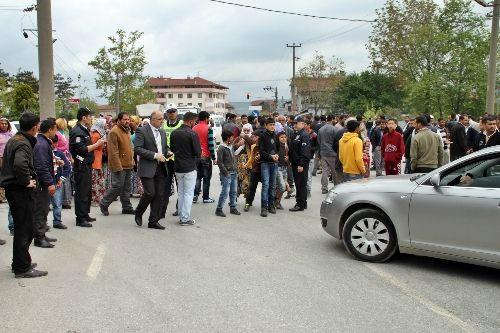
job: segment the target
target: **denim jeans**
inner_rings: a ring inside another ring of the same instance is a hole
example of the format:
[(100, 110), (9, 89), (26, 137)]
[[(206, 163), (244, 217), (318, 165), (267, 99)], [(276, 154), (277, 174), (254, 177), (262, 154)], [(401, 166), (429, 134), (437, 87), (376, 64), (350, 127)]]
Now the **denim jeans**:
[(312, 187), (312, 179), (314, 164), (314, 159), (310, 159), (309, 164), (309, 166), (307, 178), (307, 192), (310, 193), (311, 193)]
[[(197, 173), (197, 177), (195, 189), (195, 195), (197, 198), (202, 190), (203, 193), (203, 200), (208, 200), (209, 198), (210, 183), (212, 175), (212, 162), (211, 158), (207, 157), (202, 157), (198, 164)], [(201, 183), (203, 180), (203, 189)]]
[(262, 183), (261, 200), (261, 208), (267, 208), (269, 204), (274, 204), (275, 199), (276, 181), (276, 175), (278, 167), (276, 163), (266, 162), (261, 162), (261, 179)]
[(220, 173), (221, 188), (222, 187), (218, 202), (217, 209), (222, 209), (229, 194), (230, 201), (229, 205), (232, 209), (236, 207), (237, 191), (237, 173), (233, 171), (226, 176)]
[(348, 181), (363, 179), (363, 175), (361, 174), (354, 174), (344, 173), (344, 178), (345, 182), (350, 182)]
[(11, 232), (12, 231), (14, 230), (14, 223), (10, 207), (9, 206), (8, 215), (8, 228)]
[(61, 215), (62, 207), (63, 191), (63, 187), (59, 188), (56, 188), (56, 192), (55, 193), (51, 198), (51, 202), (53, 213), (53, 224), (54, 226), (62, 223)]
[(280, 192), (284, 192), (286, 191), (287, 173), (287, 167), (285, 166), (278, 166), (276, 177), (276, 181), (277, 181), (276, 185), (278, 189)]
[(70, 176), (63, 182), (62, 193), (62, 204), (67, 205), (71, 205), (72, 201), (72, 196), (73, 198), (72, 191), (71, 176)]
[(178, 187), (178, 207), (179, 217), (181, 222), (186, 222), (191, 220), (191, 210), (194, 194), (195, 184), (196, 186), (197, 171), (196, 170), (186, 173), (175, 173)]

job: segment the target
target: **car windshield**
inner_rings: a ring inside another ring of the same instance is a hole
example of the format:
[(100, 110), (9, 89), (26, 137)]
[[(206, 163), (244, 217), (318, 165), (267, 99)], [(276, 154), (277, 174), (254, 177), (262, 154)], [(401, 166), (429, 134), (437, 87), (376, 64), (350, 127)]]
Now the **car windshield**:
[(420, 181), (424, 180), (421, 178), (427, 174), (417, 174), (413, 176), (410, 179), (410, 181), (413, 181), (411, 182), (416, 181), (418, 183), (420, 182), (418, 181), (420, 178)]

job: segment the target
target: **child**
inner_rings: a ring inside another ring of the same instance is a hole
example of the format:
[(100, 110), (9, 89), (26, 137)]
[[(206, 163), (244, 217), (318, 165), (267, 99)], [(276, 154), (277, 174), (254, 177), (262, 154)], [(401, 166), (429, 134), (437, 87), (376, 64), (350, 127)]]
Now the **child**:
[(53, 227), (57, 229), (67, 229), (67, 226), (62, 223), (61, 213), (62, 207), (63, 182), (70, 181), (69, 178), (71, 169), (71, 165), (65, 154), (57, 149), (58, 140), (58, 136), (54, 136), (52, 140), (52, 145), (54, 157), (54, 169), (56, 174), (54, 176), (54, 183), (56, 188), (56, 192), (51, 198), (51, 202), (53, 210)]
[(387, 121), (388, 132), (383, 135), (381, 146), (382, 157), (385, 162), (385, 169), (386, 175), (399, 175), (401, 171), (401, 160), (404, 155), (405, 151), (405, 146), (403, 138), (401, 134), (396, 131), (397, 123), (396, 119), (391, 119)]
[(279, 145), (279, 149), (278, 156), (279, 154), (278, 165), (278, 170), (276, 176), (277, 187), (276, 192), (275, 205), (276, 209), (283, 210), (283, 208), (280, 202), (283, 195), (285, 191), (290, 191), (289, 185), (287, 181), (287, 169), (289, 165), (287, 138), (285, 132), (280, 132), (278, 135)]
[(251, 138), (251, 146), (249, 158), (247, 163), (246, 168), (250, 170), (250, 174), (248, 190), (246, 197), (245, 196), (246, 202), (244, 208), (244, 212), (248, 212), (253, 203), (253, 202), (258, 184), (261, 180), (260, 173), (260, 155), (258, 151), (257, 145), (259, 140), (258, 136), (254, 134)]
[(222, 210), (225, 202), (229, 194), (230, 202), (229, 204), (230, 208), (230, 213), (236, 215), (240, 215), (240, 212), (236, 209), (237, 187), (237, 173), (235, 156), (232, 144), (233, 144), (233, 132), (229, 130), (223, 130), (221, 137), (223, 142), (219, 147), (217, 151), (217, 164), (220, 170), (220, 177), (222, 188), (219, 198), (215, 215), (222, 217), (227, 217)]

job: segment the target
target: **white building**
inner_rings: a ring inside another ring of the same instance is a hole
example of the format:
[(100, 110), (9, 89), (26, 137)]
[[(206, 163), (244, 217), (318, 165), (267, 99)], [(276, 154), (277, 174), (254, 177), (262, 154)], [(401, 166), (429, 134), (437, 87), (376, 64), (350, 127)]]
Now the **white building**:
[(156, 94), (156, 103), (164, 104), (169, 103), (174, 103), (178, 106), (189, 106), (198, 107), (207, 112), (218, 114), (225, 114), (228, 94), (228, 88), (202, 78), (198, 77), (182, 79), (166, 78), (161, 76), (148, 79), (148, 84)]

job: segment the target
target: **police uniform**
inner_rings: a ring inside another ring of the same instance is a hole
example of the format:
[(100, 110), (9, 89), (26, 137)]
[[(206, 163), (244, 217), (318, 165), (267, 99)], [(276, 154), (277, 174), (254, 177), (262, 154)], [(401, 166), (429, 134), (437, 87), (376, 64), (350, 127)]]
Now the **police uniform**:
[(79, 122), (71, 129), (69, 141), (70, 151), (74, 161), (74, 167), (73, 171), (75, 183), (75, 197), (74, 195), (76, 220), (77, 225), (92, 221), (89, 215), (91, 203), (92, 173), (92, 165), (94, 158), (94, 153), (88, 151), (88, 146), (92, 145), (89, 129), (88, 129)]
[[(311, 143), (310, 136), (304, 128), (295, 134), (291, 142), (290, 153), (290, 158), (292, 166), (294, 179), (296, 190), (296, 208), (300, 208), (302, 210), (307, 208), (307, 186), (309, 162), (311, 158)], [(299, 166), (303, 168), (303, 172), (298, 172), (298, 168)]]

